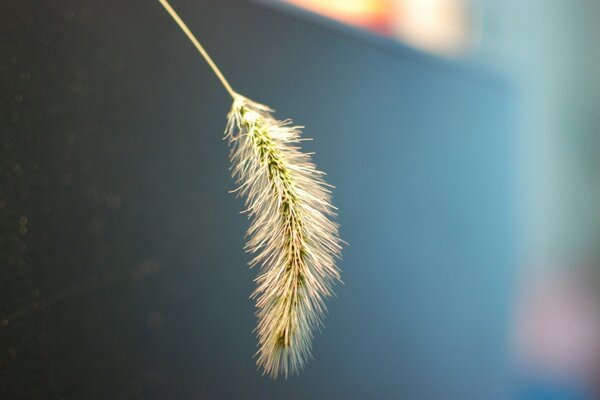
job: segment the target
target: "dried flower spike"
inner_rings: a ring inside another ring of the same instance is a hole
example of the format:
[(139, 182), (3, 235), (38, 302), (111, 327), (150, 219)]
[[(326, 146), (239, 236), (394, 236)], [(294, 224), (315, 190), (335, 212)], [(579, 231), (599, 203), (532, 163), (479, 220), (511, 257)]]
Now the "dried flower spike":
[(258, 286), (253, 295), (257, 302), (259, 348), (258, 363), (266, 373), (275, 377), (281, 372), (287, 376), (289, 372), (296, 372), (303, 367), (311, 352), (311, 342), (314, 330), (320, 326), (325, 309), (323, 298), (332, 294), (331, 286), (339, 277), (339, 272), (335, 265), (335, 258), (341, 251), (337, 225), (329, 219), (335, 210), (330, 201), (330, 192), (322, 178), (323, 174), (315, 169), (309, 154), (300, 151), (300, 127), (292, 126), (290, 121), (278, 121), (273, 118), (269, 108), (238, 95), (229, 114), (226, 133), (231, 147), (232, 174), (239, 185), (239, 194), (243, 196), (251, 222), (246, 249), (256, 255), (249, 265), (261, 265), (261, 271), (256, 281)]
[(248, 265), (260, 265), (260, 273), (256, 279), (257, 288), (251, 296), (256, 300), (258, 323), (256, 330), (259, 340), (256, 364), (267, 374), (275, 378), (280, 374), (297, 373), (311, 356), (311, 343), (315, 331), (321, 327), (325, 310), (324, 298), (333, 295), (332, 286), (340, 277), (335, 261), (341, 251), (341, 240), (338, 234), (338, 225), (331, 220), (335, 215), (335, 209), (332, 205), (330, 192), (321, 172), (316, 170), (309, 154), (301, 151), (301, 127), (292, 125), (291, 120), (279, 121), (274, 118), (270, 108), (241, 96), (233, 90), (201, 45), (165, 0), (159, 0), (195, 45), (217, 75), (233, 99), (225, 133), (231, 148), (230, 158), (232, 174), (239, 186), (236, 192), (245, 199), (246, 211), (251, 221), (247, 234), (246, 250), (255, 255)]

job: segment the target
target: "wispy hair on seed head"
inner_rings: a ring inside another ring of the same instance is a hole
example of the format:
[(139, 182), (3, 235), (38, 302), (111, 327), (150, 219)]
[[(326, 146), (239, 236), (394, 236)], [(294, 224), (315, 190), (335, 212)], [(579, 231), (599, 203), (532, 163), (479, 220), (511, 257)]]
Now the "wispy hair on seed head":
[(246, 211), (251, 219), (246, 250), (255, 255), (249, 265), (260, 265), (257, 288), (251, 297), (256, 299), (258, 323), (257, 330), (259, 346), (257, 363), (273, 378), (282, 372), (285, 376), (302, 368), (311, 355), (311, 343), (314, 332), (320, 327), (325, 311), (324, 298), (332, 295), (332, 285), (340, 277), (335, 261), (341, 250), (337, 224), (330, 219), (335, 216), (335, 208), (331, 203), (330, 187), (323, 179), (324, 174), (315, 168), (310, 155), (300, 150), (301, 127), (292, 125), (291, 120), (279, 121), (274, 118), (270, 108), (240, 96), (235, 99), (228, 117), (226, 135), (231, 146), (232, 174), (239, 185), (238, 193), (245, 198)]

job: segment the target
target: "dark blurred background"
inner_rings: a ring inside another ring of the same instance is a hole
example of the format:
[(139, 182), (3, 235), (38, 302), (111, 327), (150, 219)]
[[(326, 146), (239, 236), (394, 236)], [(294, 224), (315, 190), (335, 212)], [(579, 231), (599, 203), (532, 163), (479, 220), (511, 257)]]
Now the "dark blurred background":
[(600, 214), (595, 206), (597, 49), (593, 36), (597, 7), (593, 1), (560, 2), (479, 0), (319, 1), (172, 0), (174, 7), (206, 46), (237, 91), (277, 109), (277, 115), (306, 126), (306, 151), (316, 151), (315, 161), (334, 185), (342, 236), (349, 244), (340, 263), (345, 284), (337, 287), (323, 331), (314, 338), (314, 359), (300, 375), (274, 381), (257, 372), (253, 357), (256, 348), (254, 306), (250, 296), (256, 271), (247, 269), (243, 247), (246, 222), (241, 201), (233, 195), (223, 131), (230, 99), (199, 55), (157, 1), (8, 1), (0, 5), (0, 240), (0, 399), (539, 399), (593, 399), (598, 376), (598, 280), (595, 253)]

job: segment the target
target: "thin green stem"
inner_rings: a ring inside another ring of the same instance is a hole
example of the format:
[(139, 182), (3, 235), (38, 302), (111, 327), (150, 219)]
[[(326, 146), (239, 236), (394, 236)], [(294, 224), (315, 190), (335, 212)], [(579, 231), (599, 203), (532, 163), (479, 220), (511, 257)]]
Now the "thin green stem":
[(159, 0), (162, 5), (171, 16), (194, 45), (211, 68), (223, 85), (232, 98), (235, 99), (237, 94), (232, 88), (220, 70), (207, 52), (195, 36), (188, 27), (182, 20), (177, 13), (171, 6), (167, 0)]

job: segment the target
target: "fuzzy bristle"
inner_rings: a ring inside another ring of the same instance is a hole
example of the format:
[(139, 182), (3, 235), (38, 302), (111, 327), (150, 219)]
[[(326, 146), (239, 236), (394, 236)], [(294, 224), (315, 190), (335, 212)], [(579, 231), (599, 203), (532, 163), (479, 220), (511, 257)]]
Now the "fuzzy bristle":
[(341, 241), (338, 235), (338, 225), (331, 220), (335, 215), (335, 208), (331, 203), (330, 187), (323, 179), (323, 173), (316, 170), (309, 154), (303, 153), (299, 146), (302, 127), (292, 126), (290, 120), (278, 121), (272, 115), (273, 110), (236, 94), (228, 119), (226, 133), (231, 149), (232, 174), (238, 185), (237, 192), (243, 197), (251, 223), (247, 233), (246, 251), (255, 254), (249, 265), (260, 265), (260, 273), (256, 279), (257, 287), (252, 296), (256, 301), (258, 324), (256, 329), (258, 340), (257, 364), (267, 374), (275, 378), (280, 374), (297, 373), (311, 356), (313, 334), (321, 325), (326, 310), (324, 299), (332, 295), (332, 285), (341, 278), (335, 262), (341, 251)]

